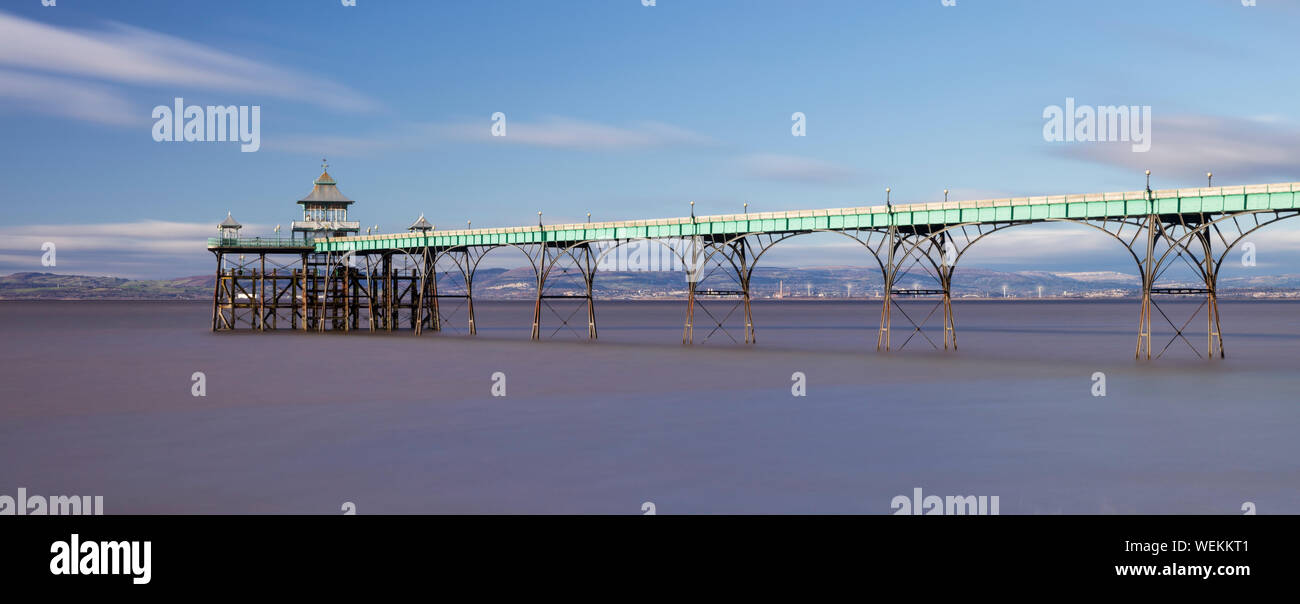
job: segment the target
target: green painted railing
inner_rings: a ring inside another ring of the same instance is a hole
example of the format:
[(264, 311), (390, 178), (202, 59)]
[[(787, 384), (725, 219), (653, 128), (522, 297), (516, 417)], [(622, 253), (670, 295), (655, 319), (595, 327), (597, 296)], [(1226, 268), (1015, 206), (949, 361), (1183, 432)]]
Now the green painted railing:
[(1097, 219), (1156, 214), (1214, 214), (1260, 210), (1300, 209), (1300, 183), (1160, 190), (1152, 192), (1150, 201), (1144, 191), (892, 205), (892, 212), (882, 206), (742, 214), (539, 226), (439, 231), (427, 235), (410, 233), (315, 239), (315, 251), (357, 251), (428, 246), (493, 245), (537, 243), (551, 241), (585, 241), (685, 237), (714, 234), (771, 233), (887, 227), (891, 221), (901, 227), (1078, 219)]
[(239, 248), (243, 247), (250, 248), (292, 248), (313, 249), (313, 242), (301, 239), (287, 238), (264, 238), (260, 237), (244, 238), (227, 238), (217, 237), (208, 239), (208, 248)]

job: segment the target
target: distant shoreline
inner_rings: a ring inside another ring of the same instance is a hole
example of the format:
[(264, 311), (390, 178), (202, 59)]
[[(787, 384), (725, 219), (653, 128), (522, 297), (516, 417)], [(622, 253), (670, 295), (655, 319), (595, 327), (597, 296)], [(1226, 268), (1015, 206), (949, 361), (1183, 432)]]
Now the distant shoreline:
[[(0, 276), (0, 301), (62, 300), (129, 301), (212, 301), (216, 279), (211, 274), (155, 280), (27, 272)], [(1083, 280), (1053, 273), (1006, 273), (971, 268), (953, 288), (953, 301), (1066, 301), (1139, 300), (1137, 278), (1116, 274), (1101, 278)], [(832, 268), (775, 268), (755, 276), (750, 288), (753, 302), (792, 302), (879, 301), (880, 272), (862, 268), (840, 267)], [(613, 271), (604, 273), (596, 280), (596, 298), (601, 301), (686, 301), (686, 285), (680, 273)], [(1240, 277), (1219, 281), (1219, 298), (1223, 300), (1300, 300), (1300, 274)], [(474, 282), (475, 301), (534, 301), (535, 283), (529, 269), (482, 269)], [(568, 283), (552, 294), (579, 294)], [(1160, 299), (1179, 299), (1167, 294)], [(701, 288), (716, 284), (709, 280)], [(902, 301), (911, 297), (895, 296)], [(1204, 299), (1188, 295), (1186, 299)], [(920, 287), (909, 282), (909, 288)]]

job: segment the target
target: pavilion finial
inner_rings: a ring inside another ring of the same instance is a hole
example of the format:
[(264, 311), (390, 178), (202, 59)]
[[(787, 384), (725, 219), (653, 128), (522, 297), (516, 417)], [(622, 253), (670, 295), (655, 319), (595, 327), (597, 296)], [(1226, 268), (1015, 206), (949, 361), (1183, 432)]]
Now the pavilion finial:
[(323, 171), (327, 171), (328, 169), (328, 165), (327, 160), (326, 158), (322, 158), (322, 167)]

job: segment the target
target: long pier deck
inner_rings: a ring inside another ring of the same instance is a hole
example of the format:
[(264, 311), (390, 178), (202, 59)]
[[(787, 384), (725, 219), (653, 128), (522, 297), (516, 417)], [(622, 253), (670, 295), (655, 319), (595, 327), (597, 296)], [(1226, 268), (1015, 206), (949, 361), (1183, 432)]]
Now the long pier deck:
[(1062, 220), (1099, 220), (1158, 215), (1202, 215), (1264, 210), (1300, 209), (1300, 183), (1156, 190), (1140, 191), (902, 204), (857, 207), (620, 221), (451, 230), (422, 235), (406, 233), (330, 238), (316, 242), (317, 252), (365, 251), (418, 246), (446, 247), (468, 245), (501, 245), (564, 241), (610, 241), (634, 239), (889, 228), (890, 224), (906, 229), (935, 230), (961, 224), (989, 224)]
[[(367, 329), (441, 330), (448, 322), (447, 304), (465, 309), (467, 333), (474, 333), (473, 280), (480, 261), (491, 250), (507, 247), (522, 250), (532, 265), (537, 290), (531, 337), (541, 340), (545, 320), (558, 320), (562, 330), (583, 308), (561, 313), (554, 304), (575, 303), (585, 307), (586, 338), (597, 338), (593, 284), (598, 269), (621, 247), (645, 242), (666, 249), (689, 283), (682, 342), (695, 344), (697, 321), (709, 337), (743, 330), (745, 343), (757, 342), (750, 309), (750, 279), (760, 258), (779, 242), (807, 233), (834, 232), (856, 240), (879, 265), (884, 282), (877, 350), (894, 350), (922, 340), (937, 348), (956, 350), (957, 340), (951, 301), (952, 275), (962, 255), (984, 237), (1006, 228), (1045, 222), (1077, 223), (1106, 234), (1128, 249), (1142, 280), (1136, 357), (1150, 359), (1181, 340), (1197, 355), (1211, 358), (1225, 356), (1217, 302), (1217, 276), (1227, 253), (1259, 228), (1300, 214), (1300, 182), (904, 204), (546, 225), (512, 227), (437, 231), (427, 227), (405, 233), (318, 238), (312, 241), (268, 239), (210, 239), (208, 247), (219, 259), (213, 330), (237, 328), (239, 309), (257, 313), (246, 321), (251, 328), (268, 329), (268, 318), (288, 308), (287, 322), (293, 329), (360, 329), (363, 315)], [(1202, 303), (1191, 318), (1179, 324), (1156, 301), (1160, 296), (1200, 297)], [(293, 254), (297, 268), (288, 268), (287, 284), (276, 290), (284, 275), (265, 273), (266, 255)], [(1161, 287), (1172, 267), (1191, 270), (1198, 286)], [(1204, 311), (1205, 346), (1197, 346), (1187, 336), (1192, 319)], [(1171, 339), (1160, 349), (1152, 342), (1153, 317), (1161, 316)], [(919, 322), (900, 303), (925, 300), (933, 305)], [(270, 304), (260, 290), (269, 278), (274, 299)], [(248, 267), (242, 258), (256, 254), (262, 266)], [(942, 328), (927, 328), (928, 318), (942, 316)], [(234, 267), (222, 265), (236, 254), (242, 259)], [(728, 305), (722, 313), (708, 310), (716, 304)]]

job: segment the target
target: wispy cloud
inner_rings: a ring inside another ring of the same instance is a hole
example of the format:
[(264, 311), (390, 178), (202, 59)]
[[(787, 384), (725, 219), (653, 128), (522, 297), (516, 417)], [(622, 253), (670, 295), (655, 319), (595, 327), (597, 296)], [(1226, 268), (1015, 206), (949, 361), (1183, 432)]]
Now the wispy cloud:
[[(11, 105), (97, 122), (120, 123), (139, 119), (127, 111), (124, 86), (145, 87), (171, 86), (264, 95), (304, 102), (345, 112), (374, 109), (377, 103), (345, 86), (325, 78), (251, 60), (184, 39), (114, 22), (101, 31), (79, 30), (54, 26), (0, 12), (0, 66), (47, 73), (39, 76), (9, 72), (0, 93), (0, 101), (9, 100)], [(99, 103), (97, 107), (72, 108), (72, 105)], [(33, 103), (47, 103), (53, 107), (32, 107)]]
[(1240, 184), (1279, 180), (1300, 180), (1300, 166), (1294, 159), (1300, 155), (1300, 129), (1295, 124), (1271, 117), (1237, 118), (1200, 115), (1182, 115), (1163, 117), (1156, 115), (1151, 126), (1151, 149), (1144, 153), (1133, 153), (1129, 143), (1078, 143), (1058, 147), (1057, 152), (1076, 159), (1138, 171), (1151, 169), (1159, 186), (1185, 186), (1202, 181), (1207, 171), (1213, 171), (1216, 181), (1225, 184)]
[[(163, 278), (207, 273), (215, 265), (205, 246), (206, 238), (216, 235), (215, 224), (145, 220), (125, 223), (0, 226), (0, 273), (23, 272), (50, 272), (135, 278)], [(54, 268), (41, 265), (42, 246), (46, 241), (55, 244), (57, 264)], [(247, 230), (259, 232), (268, 231), (261, 225), (246, 225)]]
[(401, 132), (355, 136), (328, 134), (290, 134), (278, 136), (263, 143), (262, 148), (268, 150), (292, 153), (322, 154), (332, 157), (361, 157), (389, 151), (418, 149), (427, 147), (430, 143), (428, 139), (413, 135), (411, 131), (407, 130)]
[(0, 105), (17, 110), (112, 125), (124, 125), (147, 122), (148, 115), (135, 110), (116, 90), (106, 86), (44, 75), (0, 69)]
[(615, 126), (567, 117), (551, 117), (537, 122), (507, 121), (506, 136), (491, 135), (492, 121), (486, 117), (479, 123), (405, 123), (391, 130), (360, 135), (326, 135), (306, 134), (281, 136), (266, 145), (269, 149), (292, 152), (323, 153), (338, 156), (363, 156), (387, 151), (421, 149), (429, 148), (441, 142), (476, 143), (584, 151), (627, 151), (655, 148), (715, 145), (714, 139), (683, 128), (658, 122), (640, 122), (626, 126)]
[(323, 134), (284, 134), (264, 143), (263, 148), (271, 150), (295, 153), (326, 154), (332, 157), (355, 157), (372, 155), (388, 151), (426, 149), (434, 144), (444, 135), (446, 126), (427, 123), (404, 123), (393, 129), (357, 135)]
[(462, 123), (436, 126), (435, 130), (444, 138), (457, 140), (509, 145), (520, 145), (559, 149), (586, 150), (623, 150), (662, 147), (711, 145), (714, 141), (708, 137), (680, 127), (659, 122), (648, 121), (622, 126), (604, 124), (567, 117), (550, 117), (534, 122), (506, 120), (506, 136), (493, 136), (491, 130), (493, 122), (486, 118), (480, 123)]
[(771, 154), (751, 154), (740, 158), (734, 162), (744, 177), (760, 180), (783, 181), (816, 184), (839, 184), (852, 181), (856, 176), (856, 172), (848, 167), (833, 162), (812, 158), (791, 155)]

